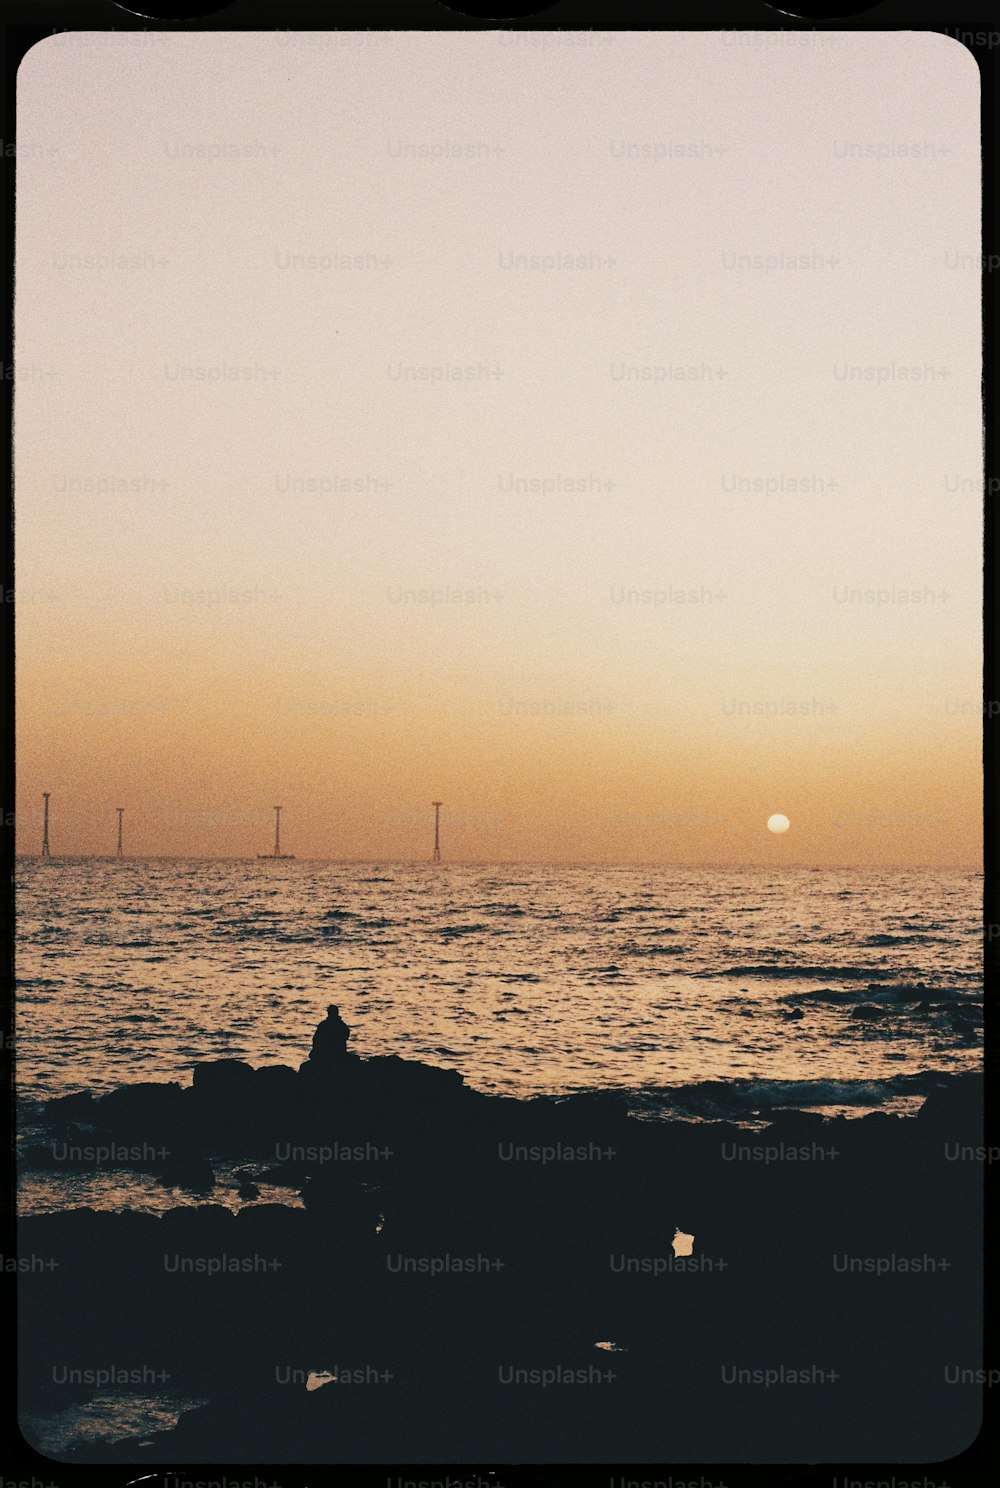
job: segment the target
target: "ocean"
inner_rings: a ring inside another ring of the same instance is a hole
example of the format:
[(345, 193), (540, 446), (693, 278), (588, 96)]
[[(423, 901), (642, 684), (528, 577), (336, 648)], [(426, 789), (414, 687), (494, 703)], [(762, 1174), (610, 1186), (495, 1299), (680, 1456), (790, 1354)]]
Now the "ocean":
[[(18, 861), (17, 1040), (19, 1097), (26, 1103), (85, 1088), (99, 1093), (135, 1080), (189, 1082), (195, 1063), (218, 1058), (299, 1065), (328, 1004), (336, 1003), (352, 1030), (351, 1048), (362, 1055), (392, 1053), (460, 1070), (474, 1088), (519, 1097), (601, 1088), (628, 1092), (638, 1109), (698, 1119), (747, 1113), (776, 1105), (825, 1110), (897, 1108), (919, 1090), (922, 1075), (977, 1068), (981, 1046), (981, 879), (961, 871), (480, 865), (56, 858)], [(866, 1019), (851, 1016), (861, 1003), (880, 1010)]]

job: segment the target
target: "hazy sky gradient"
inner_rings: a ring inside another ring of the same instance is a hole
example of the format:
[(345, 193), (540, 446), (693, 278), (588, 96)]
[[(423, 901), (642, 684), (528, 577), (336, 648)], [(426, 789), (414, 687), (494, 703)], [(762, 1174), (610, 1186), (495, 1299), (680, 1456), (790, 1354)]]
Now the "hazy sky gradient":
[[(577, 47), (532, 45), (509, 33), (387, 36), (149, 35), (130, 48), (95, 34), (51, 38), (31, 50), (19, 72), (16, 463), (20, 851), (38, 849), (41, 790), (51, 790), (53, 852), (112, 852), (119, 803), (131, 852), (231, 855), (269, 848), (273, 802), (284, 803), (284, 846), (303, 856), (429, 856), (434, 798), (441, 798), (445, 856), (479, 859), (976, 865), (980, 850), (981, 479), (978, 74), (966, 50), (936, 34), (812, 34), (809, 45), (766, 47), (750, 34), (602, 34)], [(509, 267), (509, 256), (566, 254), (585, 267)], [(401, 380), (401, 368), (474, 369), (446, 382)], [(805, 255), (809, 266), (756, 267), (753, 255)], [(622, 380), (622, 367), (672, 369), (672, 378)], [(585, 490), (509, 490), (559, 476)], [(434, 590), (472, 592), (475, 602), (422, 600)], [(730, 490), (754, 478), (808, 489)], [(763, 829), (777, 810), (793, 821), (781, 839)], [(361, 489), (295, 489), (309, 480)]]

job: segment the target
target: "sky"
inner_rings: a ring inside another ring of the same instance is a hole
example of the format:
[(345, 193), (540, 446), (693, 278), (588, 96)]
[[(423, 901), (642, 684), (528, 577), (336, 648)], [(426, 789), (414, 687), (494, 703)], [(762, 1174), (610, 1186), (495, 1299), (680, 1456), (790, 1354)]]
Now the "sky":
[[(50, 791), (53, 853), (112, 853), (120, 804), (130, 853), (229, 857), (269, 850), (279, 802), (285, 849), (306, 858), (428, 857), (439, 798), (444, 856), (457, 860), (979, 866), (981, 847), (981, 510), (979, 82), (972, 56), (953, 39), (920, 33), (700, 33), (65, 33), (34, 46), (18, 72), (15, 467), (19, 852), (39, 850), (42, 790)], [(780, 837), (764, 825), (778, 811), (792, 822)]]

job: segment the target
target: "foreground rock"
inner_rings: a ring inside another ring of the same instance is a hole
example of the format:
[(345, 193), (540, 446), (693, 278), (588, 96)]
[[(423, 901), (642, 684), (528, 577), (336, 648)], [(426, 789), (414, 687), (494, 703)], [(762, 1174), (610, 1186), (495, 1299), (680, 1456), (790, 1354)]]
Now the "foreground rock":
[[(349, 1030), (331, 1006), (301, 1069), (217, 1061), (198, 1066), (191, 1087), (135, 1085), (101, 1098), (71, 1097), (49, 1104), (49, 1122), (105, 1141), (162, 1143), (165, 1163), (204, 1181), (204, 1165), (229, 1160), (245, 1189), (278, 1177), (300, 1193), (304, 1209), (253, 1202), (236, 1214), (217, 1204), (190, 1205), (159, 1216), (78, 1210), (21, 1221), (21, 1253), (43, 1259), (22, 1277), (22, 1418), (27, 1428), (102, 1390), (62, 1373), (110, 1364), (140, 1372), (131, 1393), (206, 1400), (169, 1432), (76, 1453), (84, 1459), (174, 1463), (782, 1460), (931, 1460), (954, 1454), (976, 1433), (977, 1392), (945, 1385), (945, 1365), (978, 1363), (980, 1082), (943, 1078), (915, 1119), (876, 1115), (852, 1121), (786, 1111), (757, 1133), (729, 1125), (634, 1120), (614, 1094), (514, 1102), (469, 1091), (459, 1074), (392, 1057), (363, 1060), (348, 1051)], [(813, 1371), (810, 1385), (739, 1383), (739, 1370)], [(691, 1256), (674, 1256), (676, 1231), (695, 1236)], [(892, 1270), (850, 1265), (894, 1259)]]

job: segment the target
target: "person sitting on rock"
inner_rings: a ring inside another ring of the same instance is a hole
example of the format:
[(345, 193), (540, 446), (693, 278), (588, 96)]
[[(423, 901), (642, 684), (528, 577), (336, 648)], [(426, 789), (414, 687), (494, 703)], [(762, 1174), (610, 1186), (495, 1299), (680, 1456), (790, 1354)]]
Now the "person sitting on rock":
[(309, 1062), (314, 1069), (341, 1064), (348, 1057), (346, 1045), (350, 1035), (350, 1028), (340, 1016), (338, 1007), (332, 1004), (328, 1006), (326, 1018), (319, 1024), (313, 1037)]

